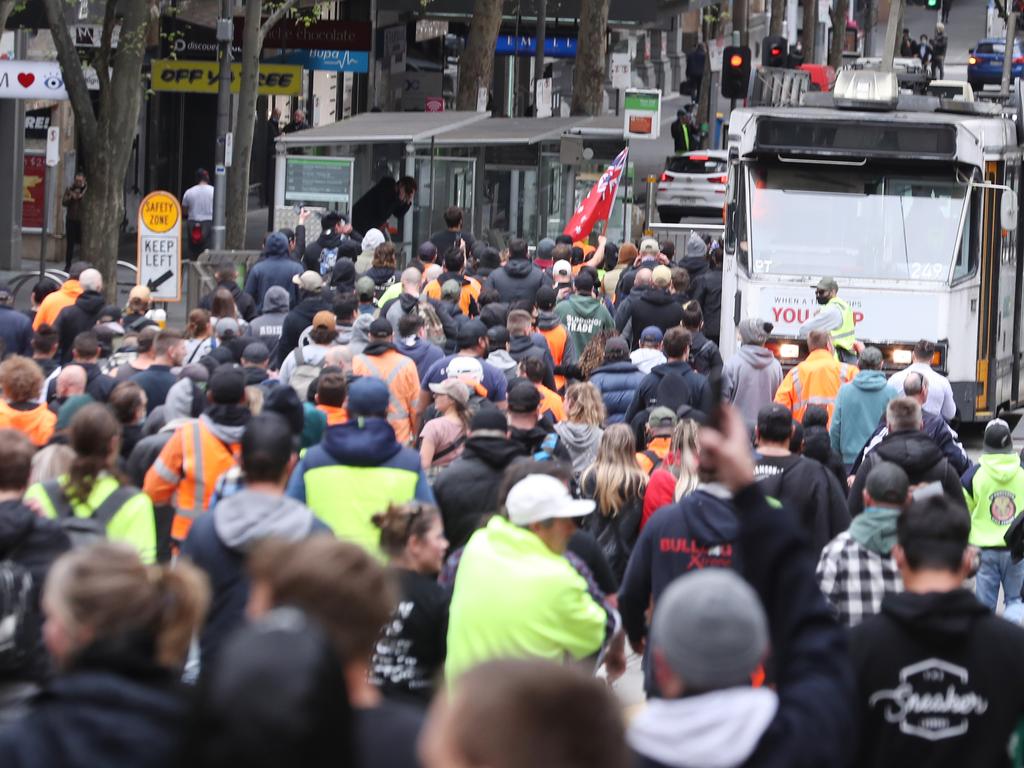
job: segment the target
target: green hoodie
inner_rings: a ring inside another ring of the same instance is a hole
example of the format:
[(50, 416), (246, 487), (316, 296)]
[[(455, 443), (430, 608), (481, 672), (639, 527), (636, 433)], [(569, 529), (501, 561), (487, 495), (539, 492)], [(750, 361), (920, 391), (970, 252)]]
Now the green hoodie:
[(1024, 471), (1021, 467), (1019, 457), (1014, 453), (994, 453), (981, 455), (978, 466), (966, 473), (964, 480), (964, 492), (972, 522), (969, 543), (982, 548), (1005, 547), (1004, 536), (1010, 525), (1024, 507)]
[(577, 357), (581, 354), (592, 336), (599, 330), (614, 330), (614, 322), (603, 302), (595, 297), (574, 294), (557, 304), (554, 310), (565, 327), (576, 351)]
[(899, 509), (876, 507), (866, 507), (861, 514), (854, 517), (849, 529), (851, 537), (865, 548), (882, 556), (889, 556), (897, 540), (896, 525), (900, 513)]

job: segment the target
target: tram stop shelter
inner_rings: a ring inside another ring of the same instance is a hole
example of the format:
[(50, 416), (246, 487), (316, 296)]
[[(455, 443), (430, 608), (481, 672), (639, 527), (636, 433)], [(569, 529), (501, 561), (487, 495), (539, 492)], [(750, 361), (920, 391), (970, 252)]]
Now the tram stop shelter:
[[(408, 258), (416, 245), (444, 228), (443, 213), (452, 204), (464, 210), (466, 230), (500, 248), (510, 239), (523, 236), (533, 245), (542, 237), (558, 235), (574, 208), (624, 146), (621, 118), (558, 117), (544, 118), (493, 118), (487, 113), (466, 112), (402, 113), (366, 113), (328, 125), (281, 136), (277, 143), (274, 227), (295, 227), (299, 205), (345, 211), (383, 175), (415, 177), (419, 186), (414, 204), (402, 222), (399, 239)], [(621, 240), (630, 216), (631, 183), (624, 179), (609, 221), (609, 237)]]

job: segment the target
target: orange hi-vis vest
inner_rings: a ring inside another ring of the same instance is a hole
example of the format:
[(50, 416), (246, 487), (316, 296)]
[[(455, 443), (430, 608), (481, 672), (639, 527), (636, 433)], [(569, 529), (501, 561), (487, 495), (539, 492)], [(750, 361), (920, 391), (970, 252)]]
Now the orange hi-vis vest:
[[(544, 337), (552, 357), (554, 364), (557, 366), (561, 365), (564, 358), (565, 350), (569, 339), (568, 333), (563, 325), (559, 324), (552, 328), (548, 329), (537, 329)], [(566, 384), (566, 377), (556, 374), (554, 378), (556, 385), (556, 389), (563, 390)]]
[(786, 406), (792, 413), (794, 420), (801, 422), (808, 406), (819, 405), (827, 409), (830, 427), (836, 397), (842, 384), (849, 382), (855, 377), (858, 371), (856, 366), (838, 362), (832, 353), (825, 349), (818, 349), (810, 353), (806, 359), (788, 372), (776, 393), (775, 402)]
[(394, 350), (388, 350), (384, 354), (378, 355), (359, 354), (353, 358), (352, 369), (353, 374), (359, 376), (369, 376), (383, 381), (387, 386), (390, 394), (387, 418), (395, 433), (396, 440), (402, 445), (409, 445), (415, 437), (415, 420), (417, 411), (416, 407), (420, 392), (420, 383), (415, 364), (411, 359)]
[[(463, 284), (461, 288), (459, 304), (461, 310), (464, 315), (469, 316), (471, 307), (474, 301), (478, 302), (481, 291), (481, 285), (475, 278), (469, 277), (464, 277)], [(435, 300), (441, 300), (441, 291), (442, 285), (439, 279), (434, 279), (425, 286), (425, 292), (428, 297)]]
[(155, 505), (173, 504), (177, 509), (171, 535), (178, 540), (185, 539), (194, 519), (207, 511), (217, 481), (220, 476), (238, 464), (240, 449), (239, 443), (225, 444), (200, 420), (185, 424), (177, 429), (145, 476), (143, 491), (149, 495)]

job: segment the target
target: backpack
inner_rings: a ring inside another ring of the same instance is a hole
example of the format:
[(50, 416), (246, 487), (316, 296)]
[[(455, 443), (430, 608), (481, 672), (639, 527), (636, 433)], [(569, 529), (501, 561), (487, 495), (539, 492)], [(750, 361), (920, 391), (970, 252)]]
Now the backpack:
[(654, 450), (646, 449), (640, 452), (651, 461), (651, 468), (648, 473), (648, 476), (653, 475), (654, 471), (662, 465), (663, 461)]
[(86, 518), (76, 516), (70, 501), (58, 479), (43, 482), (42, 487), (54, 508), (57, 521), (70, 540), (73, 549), (81, 548), (107, 539), (106, 529), (109, 522), (127, 501), (140, 493), (139, 489), (133, 486), (123, 485), (116, 489)]
[(307, 363), (302, 352), (303, 348), (301, 344), (294, 350), (296, 365), (289, 381), (290, 386), (295, 390), (299, 397), (300, 401), (306, 402), (309, 387), (319, 376), (327, 358), (321, 358), (319, 363)]
[(325, 276), (332, 272), (337, 260), (338, 252), (338, 246), (331, 248), (324, 248), (320, 251), (319, 260), (319, 269), (321, 276)]
[(699, 349), (692, 350), (688, 361), (693, 369), (702, 374), (707, 375), (711, 368), (711, 363), (718, 348), (711, 340), (706, 339)]
[(21, 546), (20, 542), (0, 560), (0, 674), (6, 675), (24, 671), (32, 656), (38, 640), (38, 620), (34, 618), (33, 591), (34, 581), (30, 572), (22, 565), (12, 559), (13, 553)]

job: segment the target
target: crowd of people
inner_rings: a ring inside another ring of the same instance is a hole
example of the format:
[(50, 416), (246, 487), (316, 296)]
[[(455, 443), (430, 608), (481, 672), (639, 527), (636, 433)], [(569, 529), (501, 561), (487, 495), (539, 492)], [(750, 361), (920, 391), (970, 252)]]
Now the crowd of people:
[[(834, 279), (817, 283), (823, 318), (806, 332), (807, 357), (785, 371), (773, 351), (772, 324), (754, 317), (739, 322), (737, 354), (722, 359), (722, 244), (691, 234), (678, 252), (674, 243), (513, 239), (502, 251), (468, 233), (455, 207), (404, 270), (382, 231), (356, 232), (345, 217), (329, 213), (315, 239), (300, 229), (273, 233), (243, 281), (235, 264), (218, 265), (215, 284), (178, 331), (158, 323), (146, 287), (133, 288), (126, 308), (108, 305), (100, 272), (78, 261), (58, 291), (38, 285), (30, 312), (15, 310), (9, 289), (0, 294), (0, 766), (65, 766), (532, 766), (1002, 766), (1024, 708), (1015, 650), (1023, 641), (1024, 473), (1006, 421), (988, 423), (981, 458), (972, 464), (950, 422), (957, 412), (950, 385), (933, 366), (935, 345), (921, 340), (907, 369), (887, 377), (880, 350), (854, 342), (845, 323)], [(639, 659), (647, 704), (625, 713), (610, 687)]]

